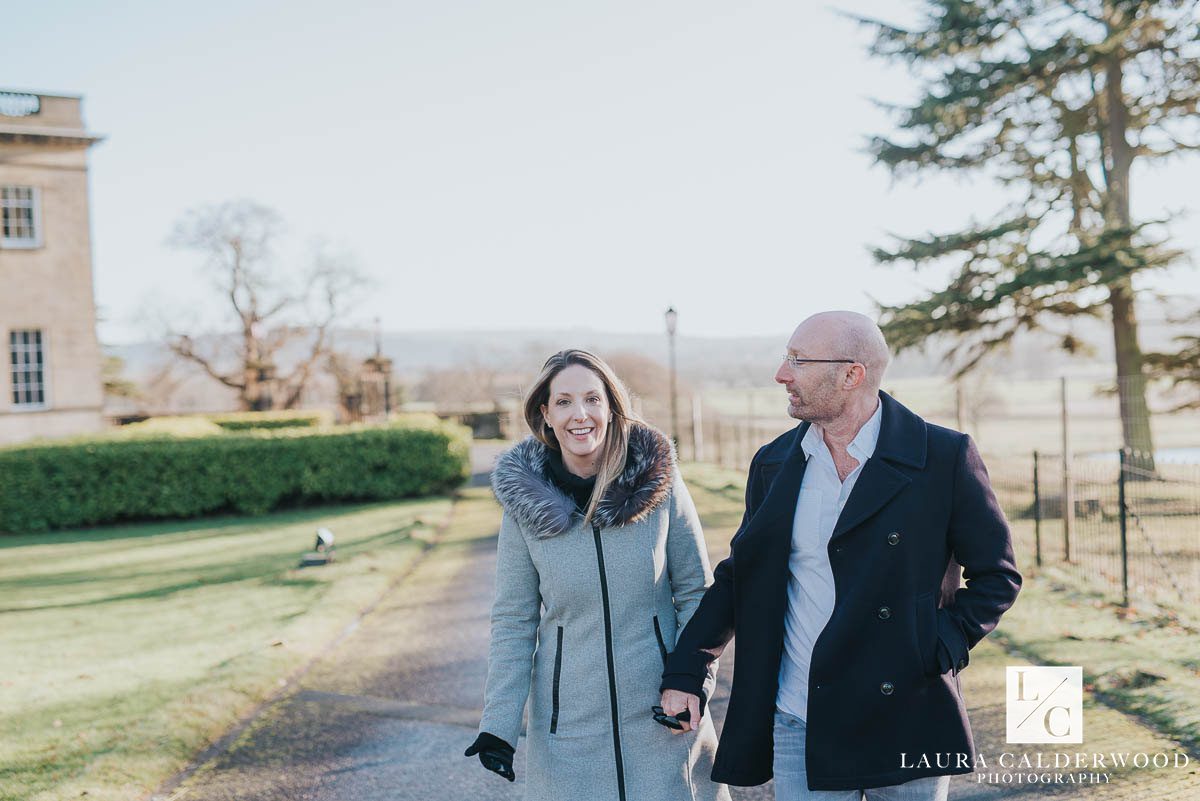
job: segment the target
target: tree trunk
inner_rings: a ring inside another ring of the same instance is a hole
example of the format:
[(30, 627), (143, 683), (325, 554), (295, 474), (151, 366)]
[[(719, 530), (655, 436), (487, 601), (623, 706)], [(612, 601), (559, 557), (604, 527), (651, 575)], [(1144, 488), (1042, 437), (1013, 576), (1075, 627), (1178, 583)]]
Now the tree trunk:
[(260, 389), (258, 380), (257, 357), (257, 347), (249, 323), (244, 323), (242, 354), (242, 387), (240, 401), (243, 411), (253, 411), (259, 409), (259, 403)]
[(1146, 397), (1147, 380), (1142, 370), (1143, 358), (1137, 339), (1137, 324), (1133, 292), (1126, 278), (1121, 284), (1110, 287), (1109, 304), (1112, 316), (1117, 372), (1117, 385), (1124, 446), (1131, 451), (1127, 464), (1135, 468), (1129, 477), (1135, 479), (1151, 476), (1155, 469), (1150, 418)]
[(240, 400), (244, 411), (270, 411), (274, 405), (272, 395), (273, 367), (266, 355), (264, 345), (254, 327), (256, 324), (245, 324), (243, 335), (243, 352), (242, 361), (243, 387)]
[[(1143, 370), (1143, 357), (1138, 340), (1135, 296), (1130, 277), (1126, 277), (1109, 286), (1109, 303), (1112, 314), (1120, 414), (1124, 446), (1131, 451), (1129, 463), (1134, 469), (1131, 478), (1149, 477), (1154, 471), (1154, 452), (1146, 394), (1147, 382)], [(1129, 181), (1134, 154), (1126, 135), (1128, 113), (1122, 87), (1123, 75), (1122, 55), (1119, 51), (1109, 55), (1105, 61), (1105, 103), (1109, 160), (1105, 217), (1109, 224), (1128, 230), (1132, 228)]]
[(243, 411), (251, 411), (255, 410), (259, 395), (259, 390), (257, 378), (257, 370), (249, 364), (245, 364), (242, 371), (242, 377), (243, 385), (241, 391), (239, 400)]

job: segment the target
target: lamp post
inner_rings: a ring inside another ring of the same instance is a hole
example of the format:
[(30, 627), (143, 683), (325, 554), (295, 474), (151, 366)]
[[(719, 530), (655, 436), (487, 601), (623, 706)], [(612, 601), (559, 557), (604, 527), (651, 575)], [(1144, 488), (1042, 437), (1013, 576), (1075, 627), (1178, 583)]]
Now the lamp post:
[(389, 416), (392, 410), (391, 405), (391, 388), (390, 384), (391, 372), (391, 365), (390, 361), (385, 364), (382, 353), (381, 317), (374, 317), (375, 359), (383, 375), (383, 407), (385, 419)]
[(665, 319), (669, 344), (669, 362), (671, 437), (674, 444), (678, 449), (678, 425), (676, 395), (676, 369), (675, 336), (678, 314), (673, 307), (669, 307), (665, 314)]

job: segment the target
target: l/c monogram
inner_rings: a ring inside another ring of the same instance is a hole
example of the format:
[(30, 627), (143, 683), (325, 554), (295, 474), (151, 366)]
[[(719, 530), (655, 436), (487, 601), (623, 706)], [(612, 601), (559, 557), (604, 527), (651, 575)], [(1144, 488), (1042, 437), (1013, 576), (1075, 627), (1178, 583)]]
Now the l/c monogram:
[[(1082, 667), (1008, 667), (1009, 700), (1007, 705), (1008, 743), (1082, 742)], [(1031, 674), (1028, 687), (1027, 674)]]

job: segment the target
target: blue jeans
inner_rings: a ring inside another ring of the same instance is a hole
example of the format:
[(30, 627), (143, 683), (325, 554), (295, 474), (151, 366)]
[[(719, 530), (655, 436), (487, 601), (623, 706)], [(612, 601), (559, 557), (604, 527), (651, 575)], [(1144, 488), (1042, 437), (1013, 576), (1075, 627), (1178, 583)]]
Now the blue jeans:
[(774, 726), (774, 791), (776, 801), (861, 801), (865, 797), (869, 801), (946, 801), (950, 782), (950, 776), (940, 776), (920, 778), (897, 785), (876, 788), (844, 790), (808, 790), (805, 756), (806, 725), (804, 721), (787, 713), (776, 710)]

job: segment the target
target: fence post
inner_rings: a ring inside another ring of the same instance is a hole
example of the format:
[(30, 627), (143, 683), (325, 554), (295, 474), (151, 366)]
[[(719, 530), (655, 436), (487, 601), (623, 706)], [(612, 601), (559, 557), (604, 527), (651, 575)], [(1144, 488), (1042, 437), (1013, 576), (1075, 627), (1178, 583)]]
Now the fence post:
[(1063, 517), (1064, 561), (1071, 562), (1071, 541), (1073, 537), (1075, 511), (1074, 506), (1072, 471), (1072, 456), (1070, 442), (1067, 403), (1067, 380), (1065, 376), (1060, 378), (1061, 418), (1063, 465), (1062, 513)]
[(1122, 448), (1119, 452), (1119, 459), (1120, 467), (1118, 479), (1120, 537), (1121, 574), (1122, 588), (1122, 606), (1129, 607), (1128, 568), (1127, 523), (1127, 510), (1126, 481), (1128, 453), (1126, 448)]
[(704, 443), (702, 413), (701, 406), (702, 402), (700, 396), (693, 394), (692, 401), (692, 415), (693, 421), (692, 425), (693, 439), (693, 460), (699, 462), (704, 462)]
[(1035, 535), (1035, 562), (1037, 567), (1042, 567), (1041, 527), (1041, 510), (1039, 476), (1039, 451), (1033, 450), (1033, 484)]

